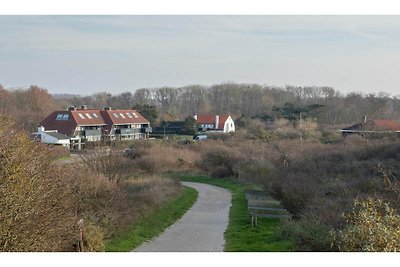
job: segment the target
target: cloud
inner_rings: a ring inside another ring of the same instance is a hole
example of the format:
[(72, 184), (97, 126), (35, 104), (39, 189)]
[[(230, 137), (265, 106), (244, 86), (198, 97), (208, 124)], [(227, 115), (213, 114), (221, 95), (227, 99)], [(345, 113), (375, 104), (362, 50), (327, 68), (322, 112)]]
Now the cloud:
[[(0, 16), (0, 83), (4, 80), (11, 80), (13, 84), (45, 83), (49, 87), (64, 89), (73, 88), (114, 88), (121, 91), (125, 87), (138, 87), (192, 83), (209, 83), (238, 79), (242, 81), (281, 84), (289, 83), (303, 85), (308, 83), (333, 86), (337, 85), (341, 88), (375, 87), (380, 83), (372, 74), (378, 70), (385, 70), (385, 87), (392, 88), (400, 82), (388, 68), (399, 68), (395, 61), (400, 51), (400, 17), (396, 16)], [(40, 62), (40, 68), (35, 67)]]

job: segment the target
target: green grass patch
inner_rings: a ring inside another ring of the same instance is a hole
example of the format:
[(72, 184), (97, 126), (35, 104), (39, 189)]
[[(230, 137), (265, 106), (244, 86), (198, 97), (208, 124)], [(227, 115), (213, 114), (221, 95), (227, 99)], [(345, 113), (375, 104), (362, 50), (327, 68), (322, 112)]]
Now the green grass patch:
[(259, 251), (268, 252), (289, 251), (293, 251), (293, 241), (286, 239), (278, 235), (278, 230), (282, 222), (280, 219), (270, 218), (258, 218), (258, 225), (253, 227), (251, 225), (250, 217), (248, 212), (246, 199), (243, 185), (231, 180), (208, 177), (209, 176), (202, 176), (180, 175), (181, 180), (195, 182), (210, 184), (226, 188), (232, 193), (232, 204), (229, 216), (229, 224), (225, 234), (225, 251), (248, 252), (254, 252)]
[(187, 210), (196, 202), (199, 193), (193, 188), (184, 187), (181, 195), (177, 198), (170, 201), (158, 209), (145, 216), (133, 224), (125, 231), (120, 233), (110, 240), (106, 242), (105, 250), (111, 252), (128, 252), (139, 246), (144, 242), (150, 240), (158, 235), (184, 215)]

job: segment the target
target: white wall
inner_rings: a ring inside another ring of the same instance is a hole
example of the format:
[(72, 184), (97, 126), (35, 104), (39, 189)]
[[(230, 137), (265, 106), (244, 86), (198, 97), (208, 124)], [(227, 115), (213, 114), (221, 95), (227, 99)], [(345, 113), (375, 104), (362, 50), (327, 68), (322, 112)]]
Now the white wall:
[(41, 137), (41, 141), (42, 143), (53, 144), (59, 144), (64, 146), (69, 147), (70, 141), (69, 139), (62, 140), (58, 140), (58, 139), (52, 136), (46, 134), (46, 132), (40, 132)]
[(235, 127), (234, 122), (230, 116), (229, 116), (225, 122), (224, 127), (224, 132), (235, 132)]

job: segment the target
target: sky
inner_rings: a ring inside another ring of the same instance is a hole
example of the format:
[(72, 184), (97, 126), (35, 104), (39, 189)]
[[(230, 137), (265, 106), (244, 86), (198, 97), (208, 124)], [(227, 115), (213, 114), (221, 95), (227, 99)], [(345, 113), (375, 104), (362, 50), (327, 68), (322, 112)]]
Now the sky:
[(386, 91), (394, 95), (400, 95), (400, 16), (283, 16), (275, 15), (253, 16), (147, 16), (143, 15), (127, 16), (23, 16), (1, 15), (0, 20), (0, 84), (6, 88), (25, 87), (36, 85), (46, 88), (50, 93), (89, 94), (100, 92), (120, 93), (137, 89), (170, 86), (178, 87), (193, 84), (210, 85), (224, 82), (255, 83), (273, 86), (330, 86), (344, 93), (356, 91), (365, 93)]

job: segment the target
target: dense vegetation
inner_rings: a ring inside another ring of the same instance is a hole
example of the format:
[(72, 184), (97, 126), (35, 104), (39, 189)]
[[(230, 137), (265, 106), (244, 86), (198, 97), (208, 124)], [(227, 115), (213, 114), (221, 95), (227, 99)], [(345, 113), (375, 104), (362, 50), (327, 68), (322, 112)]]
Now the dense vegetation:
[(178, 197), (181, 193), (181, 186), (177, 181), (158, 175), (150, 175), (132, 176), (133, 170), (121, 154), (116, 160), (115, 156), (106, 161), (99, 151), (97, 159), (92, 156), (90, 165), (78, 159), (69, 164), (63, 162), (67, 151), (31, 141), (26, 133), (18, 131), (10, 119), (0, 116), (0, 203), (1, 210), (0, 217), (0, 251), (71, 251), (78, 250), (79, 242), (79, 231), (77, 223), (83, 219), (83, 245), (84, 251), (104, 251), (105, 241), (141, 219), (143, 215), (162, 206), (165, 202)]
[[(243, 182), (252, 182), (261, 185), (287, 208), (295, 218), (280, 226), (279, 232), (282, 239), (294, 240), (293, 249), (299, 251), (332, 251), (353, 249), (361, 250), (361, 246), (344, 246), (349, 239), (346, 230), (359, 220), (355, 220), (358, 213), (353, 212), (354, 202), (363, 203), (370, 197), (394, 207), (391, 217), (398, 213), (400, 185), (397, 178), (399, 174), (400, 145), (397, 139), (373, 140), (365, 140), (356, 136), (343, 139), (333, 136), (335, 142), (321, 143), (319, 139), (325, 140), (321, 133), (308, 135), (311, 139), (299, 139), (269, 130), (268, 134), (275, 137), (270, 141), (256, 140), (245, 140), (240, 132), (234, 135), (214, 136), (214, 140), (186, 145), (180, 145), (172, 141), (164, 143), (135, 143), (133, 147), (138, 153), (132, 158), (133, 164), (150, 172), (181, 170), (202, 173)], [(397, 227), (386, 227), (395, 241)], [(291, 128), (291, 132), (302, 131), (297, 128)], [(161, 150), (170, 156), (165, 158)], [(383, 246), (374, 246), (378, 251)], [(355, 231), (362, 228), (351, 228)]]
[(362, 117), (396, 119), (400, 119), (400, 97), (381, 92), (376, 94), (366, 94), (355, 92), (344, 95), (332, 88), (328, 87), (307, 86), (303, 87), (294, 86), (276, 87), (254, 84), (223, 83), (210, 86), (193, 85), (177, 88), (169, 87), (153, 88), (149, 89), (143, 88), (116, 95), (108, 93), (98, 93), (88, 96), (60, 95), (50, 95), (47, 90), (33, 85), (27, 89), (19, 89), (7, 90), (0, 85), (0, 112), (14, 117), (19, 127), (32, 131), (43, 118), (55, 109), (65, 109), (70, 105), (86, 105), (91, 108), (101, 108), (108, 106), (119, 108), (136, 108), (151, 121), (153, 126), (163, 121), (182, 120), (196, 113), (199, 114), (228, 113), (235, 119), (256, 118), (263, 121), (278, 118), (296, 120), (300, 117), (314, 119), (321, 125), (340, 125), (358, 122)]

